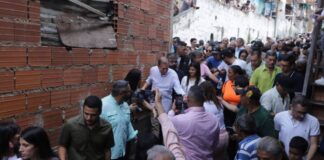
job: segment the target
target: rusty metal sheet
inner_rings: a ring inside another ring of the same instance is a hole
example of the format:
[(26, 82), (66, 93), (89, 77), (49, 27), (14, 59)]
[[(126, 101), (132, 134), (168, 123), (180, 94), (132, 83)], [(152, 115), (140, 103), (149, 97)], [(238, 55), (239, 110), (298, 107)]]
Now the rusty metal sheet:
[(111, 24), (105, 21), (92, 19), (90, 20), (83, 18), (77, 17), (73, 17), (59, 16), (55, 18), (59, 35), (61, 41), (64, 45), (72, 47), (95, 48), (117, 48), (116, 36), (113, 28)]

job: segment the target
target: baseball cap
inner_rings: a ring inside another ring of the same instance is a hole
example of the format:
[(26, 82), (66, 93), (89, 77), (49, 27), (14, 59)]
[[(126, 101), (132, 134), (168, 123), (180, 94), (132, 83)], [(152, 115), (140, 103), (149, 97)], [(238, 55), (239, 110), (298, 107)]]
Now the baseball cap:
[(250, 86), (243, 92), (242, 96), (243, 95), (247, 96), (250, 100), (257, 102), (260, 100), (261, 96), (262, 95), (260, 90), (255, 86)]

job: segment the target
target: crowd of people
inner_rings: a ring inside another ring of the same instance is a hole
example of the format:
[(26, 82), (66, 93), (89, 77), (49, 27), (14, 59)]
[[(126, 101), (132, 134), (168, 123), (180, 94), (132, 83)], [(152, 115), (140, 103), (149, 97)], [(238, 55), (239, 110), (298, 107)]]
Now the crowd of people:
[[(81, 160), (91, 159), (96, 160), (110, 159), (117, 160), (131, 159), (142, 160), (157, 160), (161, 159), (172, 160), (203, 160), (216, 159), (225, 160), (229, 159), (242, 160), (264, 159), (277, 160), (294, 160), (313, 159), (317, 150), (320, 136), (320, 125), (318, 119), (308, 113), (309, 105), (301, 94), (310, 39), (309, 34), (303, 34), (295, 38), (273, 40), (269, 37), (265, 43), (259, 40), (255, 40), (250, 44), (246, 44), (243, 38), (224, 38), (221, 42), (210, 41), (205, 44), (201, 41), (198, 43), (196, 38), (192, 38), (189, 46), (177, 37), (173, 38), (173, 44), (170, 53), (159, 58), (156, 66), (152, 67), (144, 83), (140, 83), (143, 75), (139, 69), (130, 70), (125, 79), (114, 82), (111, 93), (101, 99), (96, 96), (89, 96), (84, 101), (81, 113), (67, 121), (63, 126), (58, 140), (59, 144), (57, 154), (52, 150), (47, 134), (42, 127), (28, 127), (21, 132), (19, 126), (12, 122), (1, 122), (0, 127), (0, 160), (28, 159), (33, 160), (54, 160), (58, 159)], [(141, 113), (149, 113), (149, 120), (144, 129), (135, 127)]]

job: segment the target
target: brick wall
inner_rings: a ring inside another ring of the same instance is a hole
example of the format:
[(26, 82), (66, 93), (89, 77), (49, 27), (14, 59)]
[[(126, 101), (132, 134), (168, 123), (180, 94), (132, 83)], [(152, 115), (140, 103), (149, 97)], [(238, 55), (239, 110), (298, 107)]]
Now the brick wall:
[(146, 74), (142, 77), (147, 77), (148, 69), (155, 64), (157, 56), (167, 53), (170, 36), (170, 18), (171, 0), (118, 0), (117, 40), (118, 44), (118, 50), (75, 48), (68, 52), (64, 47), (40, 46), (41, 42), (40, 27), (40, 4), (39, 0), (0, 0), (0, 120), (14, 119), (20, 125), (24, 128), (31, 125), (42, 125), (48, 132), (53, 145), (55, 145), (61, 126), (65, 120), (79, 113), (82, 100), (90, 94), (102, 97), (109, 93), (113, 81), (124, 78), (130, 68), (140, 68)]

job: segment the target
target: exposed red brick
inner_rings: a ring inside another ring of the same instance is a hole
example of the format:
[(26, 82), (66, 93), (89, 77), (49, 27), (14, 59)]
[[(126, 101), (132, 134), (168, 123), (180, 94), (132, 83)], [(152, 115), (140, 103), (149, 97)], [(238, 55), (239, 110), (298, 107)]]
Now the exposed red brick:
[(28, 6), (28, 19), (34, 22), (39, 22), (40, 20), (40, 2), (38, 1), (29, 1)]
[(159, 43), (162, 43), (156, 40), (152, 40), (151, 43), (152, 41), (152, 51), (160, 51), (160, 46), (161, 44)]
[(62, 111), (59, 109), (54, 109), (54, 108), (50, 111), (44, 112), (43, 115), (44, 124), (44, 128), (49, 129), (54, 129), (60, 127), (63, 123), (62, 115)]
[(143, 53), (145, 54), (140, 54), (140, 58), (139, 59), (141, 64), (155, 64), (156, 62), (156, 55), (154, 54), (147, 54)]
[(32, 42), (39, 43), (40, 41), (40, 25), (38, 24), (33, 24), (19, 23), (15, 23), (14, 26), (15, 30), (14, 31), (14, 39), (15, 41), (28, 42)]
[(1, 47), (0, 50), (0, 67), (16, 67), (25, 66), (27, 62), (26, 54), (26, 50), (25, 48), (7, 47)]
[(97, 70), (97, 78), (98, 82), (108, 82), (109, 80), (109, 72), (110, 68), (107, 66), (103, 66), (105, 67), (98, 67)]
[(79, 88), (71, 89), (70, 92), (70, 96), (71, 96), (70, 100), (72, 105), (75, 104), (81, 104), (84, 99), (88, 96), (89, 92), (88, 88), (82, 87), (84, 88)]
[(16, 119), (16, 123), (22, 128), (22, 130), (30, 126), (34, 126), (38, 123), (36, 123), (38, 119), (39, 114), (35, 114), (37, 115), (30, 115), (22, 117), (20, 117)]
[(13, 116), (21, 114), (25, 112), (25, 104), (26, 100), (25, 99), (25, 95), (16, 95), (18, 96), (14, 96), (0, 97), (0, 117), (2, 118), (10, 116)]
[(38, 47), (34, 48), (28, 48), (27, 52), (28, 54), (28, 64), (32, 66), (49, 66), (51, 63), (51, 48), (47, 47)]
[(62, 65), (60, 66), (71, 65), (72, 63), (72, 54), (67, 52), (67, 50), (63, 47), (53, 47), (52, 50), (52, 65)]
[(141, 7), (140, 5), (141, 9), (145, 10), (149, 10), (150, 8), (150, 1), (148, 0), (141, 0)]
[(139, 0), (130, 0), (130, 4), (138, 8), (141, 6), (141, 1)]
[(80, 65), (89, 64), (89, 50), (85, 48), (75, 48), (72, 50), (73, 64), (76, 65)]
[(62, 86), (64, 84), (63, 81), (63, 69), (50, 69), (46, 70), (42, 70), (42, 75), (41, 84), (43, 88), (54, 87)]
[(72, 107), (66, 108), (62, 111), (64, 111), (64, 119), (65, 121), (71, 118), (80, 114), (81, 109), (82, 108), (78, 106), (76, 107)]
[(110, 92), (108, 92), (108, 89), (106, 85), (102, 84), (97, 84), (90, 87), (90, 95), (94, 95), (99, 97), (101, 98), (108, 95)]
[[(125, 14), (125, 18), (131, 21), (139, 23), (143, 23), (144, 21), (144, 15), (143, 11), (137, 8), (133, 7), (129, 7), (129, 9), (128, 7)], [(139, 2), (141, 1), (137, 0), (135, 1), (139, 1)]]
[(118, 64), (118, 62), (119, 54), (116, 52), (112, 53), (108, 53), (106, 57), (106, 60), (105, 60), (107, 64)]
[(97, 75), (96, 68), (85, 68), (84, 70), (83, 68), (82, 75), (82, 83), (96, 83), (97, 81)]
[(26, 99), (27, 97), (27, 110), (29, 111), (33, 111), (41, 109), (45, 109), (50, 107), (50, 92), (43, 92), (39, 93), (35, 93), (27, 94)]
[(81, 84), (82, 80), (82, 69), (80, 68), (71, 68), (64, 70), (64, 85), (70, 85)]
[(134, 48), (138, 51), (143, 50), (144, 49), (144, 45), (148, 45), (144, 42), (146, 41), (142, 39), (136, 39), (134, 42)]
[(130, 24), (129, 22), (124, 19), (122, 19), (122, 18), (118, 20), (117, 27), (117, 32), (118, 34), (127, 35), (129, 30)]
[(138, 55), (135, 53), (129, 53), (128, 56), (129, 57), (128, 60), (128, 64), (132, 65), (136, 65), (137, 63), (137, 59)]
[(157, 31), (155, 26), (149, 26), (148, 31), (148, 37), (151, 38), (155, 38), (157, 34), (157, 32), (155, 31)]
[(133, 68), (133, 66), (123, 65), (119, 65), (117, 66), (113, 66), (112, 69), (112, 75), (113, 81), (120, 80), (120, 79), (124, 79), (124, 78), (127, 74), (129, 70)]
[(0, 15), (1, 17), (16, 18), (23, 18), (23, 19), (27, 18), (27, 1), (25, 0), (20, 2), (4, 1), (0, 1)]
[(14, 73), (12, 72), (0, 72), (0, 93), (9, 92), (14, 90)]
[(10, 22), (2, 21), (0, 21), (0, 40), (3, 41), (14, 41), (14, 23)]
[(28, 71), (17, 71), (15, 75), (16, 79), (15, 88), (17, 90), (22, 90), (31, 89), (40, 88), (41, 86), (41, 71), (37, 70), (32, 70)]
[(118, 6), (118, 17), (120, 18), (124, 18), (125, 10), (124, 6), (120, 4)]
[(70, 91), (67, 89), (63, 90), (55, 91), (51, 91), (51, 107), (60, 107), (70, 105)]
[(106, 55), (103, 51), (102, 49), (94, 49), (91, 55), (90, 56), (90, 64), (93, 65), (101, 64), (105, 64), (105, 61)]

